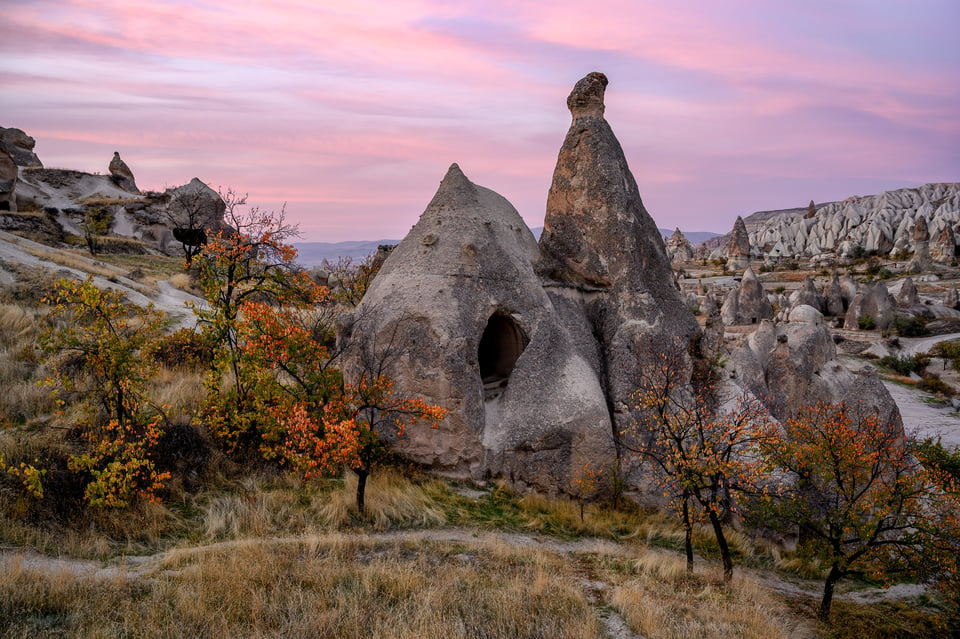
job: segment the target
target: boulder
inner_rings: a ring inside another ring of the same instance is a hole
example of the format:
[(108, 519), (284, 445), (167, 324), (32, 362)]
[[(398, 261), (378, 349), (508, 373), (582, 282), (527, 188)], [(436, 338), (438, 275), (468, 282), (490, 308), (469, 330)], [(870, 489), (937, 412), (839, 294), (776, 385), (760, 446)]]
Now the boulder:
[(958, 293), (956, 283), (946, 293), (943, 300), (943, 306), (954, 309), (957, 309), (960, 302), (960, 296)]
[(933, 261), (942, 264), (952, 264), (956, 259), (956, 239), (954, 231), (950, 224), (945, 224), (936, 234), (931, 243), (929, 251)]
[(109, 170), (112, 180), (116, 186), (128, 192), (139, 194), (140, 192), (136, 185), (133, 173), (127, 165), (121, 158), (119, 152), (115, 152), (113, 157), (109, 164)]
[(893, 323), (895, 302), (883, 281), (864, 284), (859, 290), (850, 305), (846, 314), (844, 327), (858, 329), (863, 322), (872, 323), (874, 328), (882, 330), (887, 328)]
[(207, 235), (224, 227), (223, 217), (226, 207), (225, 203), (218, 193), (195, 176), (189, 183), (165, 190), (165, 221), (170, 226), (174, 236), (179, 241), (184, 241), (191, 234), (197, 236), (197, 244), (204, 243)]
[(35, 146), (35, 140), (20, 129), (14, 128), (6, 128), (0, 127), (0, 148), (10, 156), (16, 166), (21, 167), (33, 167), (42, 168), (43, 165), (33, 150)]

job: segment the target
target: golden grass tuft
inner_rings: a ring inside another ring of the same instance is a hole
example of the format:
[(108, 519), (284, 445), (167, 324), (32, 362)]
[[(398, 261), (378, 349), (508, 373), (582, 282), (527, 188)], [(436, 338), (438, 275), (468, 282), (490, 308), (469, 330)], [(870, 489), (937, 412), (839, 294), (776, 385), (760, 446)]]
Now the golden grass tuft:
[(633, 562), (634, 573), (611, 578), (620, 581), (609, 599), (633, 631), (650, 639), (685, 639), (689, 637), (740, 637), (762, 639), (789, 636), (798, 622), (791, 615), (785, 605), (752, 580), (736, 576), (732, 584), (723, 584), (719, 568), (699, 569), (691, 575), (686, 572), (685, 559), (681, 556), (658, 552), (647, 552)]
[(86, 577), (72, 573), (47, 573), (13, 561), (0, 565), (0, 623), (11, 637), (53, 633), (59, 636), (135, 636), (139, 637), (182, 636), (226, 637), (247, 636), (354, 638), (358, 637), (443, 639), (450, 637), (592, 639), (602, 637), (600, 620), (577, 584), (571, 564), (562, 558), (523, 551), (491, 553), (483, 548), (449, 544), (373, 543), (347, 542), (336, 536), (329, 540), (311, 539), (288, 543), (250, 540), (192, 552), (175, 552), (143, 580)]
[[(442, 509), (424, 489), (399, 473), (385, 468), (374, 473), (368, 478), (365, 494), (365, 511), (362, 521), (371, 525), (374, 529), (381, 530), (397, 526), (409, 526), (432, 527), (445, 524), (448, 520)], [(346, 471), (343, 486), (322, 497), (323, 501), (316, 506), (320, 520), (327, 526), (338, 527), (359, 519), (356, 504), (357, 477), (354, 473)]]
[(191, 285), (191, 278), (189, 274), (181, 272), (173, 274), (169, 279), (169, 282), (173, 287), (187, 292), (194, 293), (195, 291)]

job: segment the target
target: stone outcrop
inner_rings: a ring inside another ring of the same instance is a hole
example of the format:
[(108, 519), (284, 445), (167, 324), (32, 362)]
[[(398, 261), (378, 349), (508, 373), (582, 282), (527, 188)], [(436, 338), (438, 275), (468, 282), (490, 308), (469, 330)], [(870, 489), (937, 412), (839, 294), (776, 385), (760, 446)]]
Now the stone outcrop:
[(751, 268), (748, 267), (744, 273), (739, 285), (728, 292), (720, 311), (721, 317), (725, 325), (759, 324), (761, 320), (774, 318), (773, 307), (769, 301), (761, 283)]
[(915, 272), (920, 272), (928, 270), (932, 267), (932, 260), (929, 247), (929, 240), (930, 236), (926, 218), (922, 215), (917, 217), (914, 228), (913, 236), (914, 240), (914, 255), (907, 268), (908, 271)]
[(895, 303), (894, 299), (883, 282), (865, 283), (859, 290), (849, 306), (845, 319), (844, 328), (859, 328), (863, 323), (872, 324), (874, 328), (882, 330), (887, 328), (893, 323)]
[(955, 283), (946, 293), (943, 300), (942, 305), (948, 308), (957, 309), (960, 304), (960, 296)]
[(930, 243), (929, 252), (933, 261), (941, 264), (950, 265), (956, 261), (956, 235), (952, 226), (948, 224), (942, 227)]
[[(825, 304), (813, 281), (812, 277), (808, 275), (805, 278), (800, 288), (799, 288), (790, 295), (789, 304), (792, 309), (802, 305), (806, 305), (814, 308), (822, 312), (825, 308)], [(836, 290), (839, 295), (839, 282)]]
[(124, 161), (120, 157), (119, 152), (115, 152), (113, 157), (109, 164), (109, 170), (111, 178), (116, 185), (123, 190), (132, 193), (139, 193), (133, 173)]
[(731, 270), (740, 270), (749, 266), (750, 260), (750, 250), (751, 246), (750, 239), (745, 223), (742, 217), (738, 216), (731, 232), (727, 246), (727, 268)]
[(868, 252), (886, 257), (901, 251), (915, 251), (915, 228), (921, 218), (928, 229), (929, 255), (943, 261), (956, 250), (946, 244), (946, 234), (941, 241), (941, 233), (949, 226), (955, 233), (960, 221), (960, 183), (933, 183), (917, 187), (884, 192), (876, 195), (848, 198), (842, 201), (819, 205), (812, 217), (807, 207), (773, 212), (760, 212), (746, 218), (750, 245), (764, 259), (776, 262), (785, 259), (853, 259)]
[(18, 168), (9, 154), (4, 150), (0, 148), (0, 211), (16, 211), (17, 207), (16, 196), (15, 192), (18, 179)]
[(774, 417), (781, 420), (795, 414), (802, 407), (822, 402), (833, 404), (845, 401), (852, 409), (878, 413), (881, 419), (897, 428), (903, 426), (895, 403), (874, 371), (868, 369), (855, 375), (836, 360), (836, 347), (821, 314), (811, 307), (801, 306), (791, 311), (789, 323), (777, 325), (765, 320), (742, 344), (731, 351), (728, 368), (738, 384), (762, 399)]
[(688, 262), (693, 260), (695, 254), (692, 245), (677, 227), (672, 235), (665, 240), (665, 247), (669, 257), (672, 262)]
[(824, 305), (826, 314), (833, 316), (840, 316), (844, 314), (846, 310), (846, 304), (843, 294), (838, 273), (834, 271), (829, 285), (825, 293)]
[(35, 140), (20, 129), (0, 127), (0, 148), (10, 156), (16, 166), (31, 168), (31, 167), (42, 168), (43, 165), (33, 150), (35, 146)]
[(920, 304), (918, 291), (912, 277), (907, 277), (902, 283), (899, 292), (896, 297), (896, 303), (899, 308), (906, 309), (910, 309)]
[(387, 343), (404, 344), (403, 352), (389, 368), (398, 388), (451, 409), (438, 430), (413, 427), (392, 443), (407, 457), (446, 472), (480, 478), (492, 476), (554, 492), (581, 466), (604, 467), (615, 459), (614, 437), (630, 419), (631, 394), (636, 387), (639, 351), (678, 339), (690, 344), (700, 331), (675, 284), (662, 238), (642, 202), (618, 141), (604, 118), (605, 76), (594, 72), (577, 83), (567, 102), (573, 121), (559, 153), (539, 246), (513, 207), (501, 196), (469, 181), (454, 164), (416, 225), (386, 260), (361, 303), (344, 324), (344, 338), (362, 345), (363, 354), (355, 354), (346, 366), (347, 374), (357, 375), (368, 361), (382, 361)]

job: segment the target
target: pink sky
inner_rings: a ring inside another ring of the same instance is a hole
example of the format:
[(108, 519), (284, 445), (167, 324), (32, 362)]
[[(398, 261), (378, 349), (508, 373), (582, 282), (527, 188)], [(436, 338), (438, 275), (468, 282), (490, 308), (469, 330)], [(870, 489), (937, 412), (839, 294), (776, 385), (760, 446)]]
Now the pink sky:
[(36, 151), (46, 166), (105, 172), (114, 150), (119, 151), (144, 189), (162, 190), (197, 177), (212, 185), (248, 193), (251, 202), (272, 210), (286, 202), (289, 219), (300, 224), (303, 240), (398, 239), (417, 221), (450, 163), (457, 162), (471, 180), (507, 196), (531, 226), (541, 225), (553, 167), (570, 119), (564, 101), (576, 80), (594, 69), (608, 74), (607, 118), (621, 141), (649, 212), (661, 227), (726, 232), (739, 215), (938, 181), (960, 181), (960, 49), (956, 45), (960, 1), (809, 0), (804, 2), (685, 0), (654, 2), (615, 0), (532, 2), (513, 0), (276, 1), (87, 1), (1, 0), (0, 16), (0, 126), (21, 128), (37, 139)]

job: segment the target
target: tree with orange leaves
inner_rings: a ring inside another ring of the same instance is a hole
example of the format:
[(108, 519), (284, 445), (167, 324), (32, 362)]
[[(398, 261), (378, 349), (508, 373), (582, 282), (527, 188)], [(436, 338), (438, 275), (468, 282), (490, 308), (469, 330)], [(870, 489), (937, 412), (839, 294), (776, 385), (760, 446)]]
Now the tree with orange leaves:
[(687, 570), (693, 571), (692, 529), (694, 520), (698, 515), (710, 521), (720, 551), (725, 581), (732, 580), (733, 564), (723, 527), (725, 519), (739, 510), (736, 490), (740, 485), (753, 483), (757, 474), (757, 465), (751, 452), (763, 434), (767, 412), (759, 401), (751, 396), (721, 397), (713, 368), (700, 362), (699, 369), (678, 339), (658, 349), (651, 343), (641, 355), (640, 377), (634, 407), (639, 417), (621, 433), (621, 447), (638, 455), (653, 468), (652, 476), (678, 514), (684, 527)]
[(918, 533), (930, 516), (929, 499), (935, 495), (930, 478), (908, 446), (901, 425), (882, 421), (875, 412), (864, 406), (831, 405), (820, 403), (801, 410), (798, 415), (785, 421), (782, 435), (772, 428), (769, 438), (762, 440), (761, 451), (766, 471), (784, 477), (777, 486), (767, 491), (759, 503), (767, 520), (775, 525), (797, 525), (801, 533), (800, 551), (826, 558), (830, 568), (826, 580), (818, 616), (823, 621), (828, 620), (836, 582), (847, 575), (868, 573), (880, 577), (894, 569), (903, 569), (896, 560), (906, 554), (923, 553), (923, 539)]

